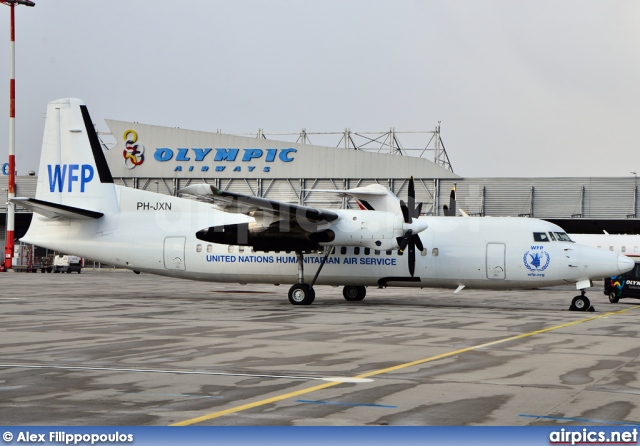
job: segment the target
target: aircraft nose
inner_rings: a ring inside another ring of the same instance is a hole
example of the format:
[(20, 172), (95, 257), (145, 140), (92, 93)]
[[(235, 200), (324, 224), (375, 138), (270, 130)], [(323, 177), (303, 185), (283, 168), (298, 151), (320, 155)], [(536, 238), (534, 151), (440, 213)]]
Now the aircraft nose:
[(635, 262), (630, 258), (626, 256), (622, 255), (619, 255), (618, 258), (617, 263), (620, 273), (623, 273), (631, 270), (635, 266)]

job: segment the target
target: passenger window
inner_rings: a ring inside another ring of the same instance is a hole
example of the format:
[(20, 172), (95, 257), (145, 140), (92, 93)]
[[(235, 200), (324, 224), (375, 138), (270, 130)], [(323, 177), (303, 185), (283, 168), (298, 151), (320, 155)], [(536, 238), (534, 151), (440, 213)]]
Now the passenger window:
[(371, 252), (370, 248), (364, 248), (364, 255), (370, 255), (370, 250)]
[(613, 246), (609, 246), (609, 250), (612, 251), (614, 251), (614, 247)]
[(548, 236), (546, 233), (542, 232), (535, 232), (533, 233), (534, 239), (534, 241), (539, 242), (548, 242), (549, 240)]
[(360, 253), (360, 247), (355, 247), (354, 250), (354, 255), (359, 255)]
[(201, 244), (197, 244), (196, 248), (196, 252), (200, 253), (202, 250), (202, 246)]
[(211, 244), (208, 244), (206, 249), (207, 253), (211, 253), (213, 248)]
[(239, 250), (238, 248), (239, 253), (243, 253), (244, 251), (244, 246), (239, 246)]
[(389, 250), (387, 251), (386, 252), (387, 255), (392, 255), (392, 250)]
[(622, 246), (621, 248), (621, 252), (624, 252), (622, 253), (626, 252), (626, 246)]
[(374, 250), (374, 254), (376, 255), (380, 255), (381, 253), (381, 251), (379, 250)]
[(634, 251), (635, 253), (639, 252), (639, 247), (637, 246), (634, 247)]
[(340, 250), (340, 254), (345, 255), (347, 252), (347, 248), (345, 247), (341, 247)]
[(438, 256), (439, 252), (438, 248), (433, 248), (432, 251), (432, 256)]
[(229, 245), (228, 248), (228, 253), (233, 253), (234, 251), (234, 247), (233, 245)]
[(420, 251), (421, 252), (421, 256), (426, 256), (427, 254), (427, 250), (426, 248)]
[(399, 250), (397, 251), (399, 256), (402, 256), (404, 252), (404, 251)]

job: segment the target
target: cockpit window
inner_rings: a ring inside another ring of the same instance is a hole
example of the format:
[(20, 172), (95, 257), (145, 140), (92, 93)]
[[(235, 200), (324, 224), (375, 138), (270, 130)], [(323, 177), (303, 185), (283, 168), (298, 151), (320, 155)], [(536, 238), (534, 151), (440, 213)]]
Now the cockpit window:
[(563, 241), (572, 242), (571, 238), (564, 232), (555, 232), (555, 234), (557, 238), (559, 241)]
[(549, 238), (546, 232), (535, 232), (533, 233), (534, 239), (534, 241), (539, 242), (549, 242)]
[(552, 241), (556, 241), (556, 238), (553, 232), (549, 232), (549, 235)]

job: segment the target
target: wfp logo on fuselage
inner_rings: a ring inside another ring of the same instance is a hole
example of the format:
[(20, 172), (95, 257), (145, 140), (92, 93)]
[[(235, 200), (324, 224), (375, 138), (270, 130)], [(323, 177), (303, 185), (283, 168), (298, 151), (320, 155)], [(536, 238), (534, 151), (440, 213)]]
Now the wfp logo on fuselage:
[(549, 265), (550, 261), (550, 257), (549, 253), (543, 250), (541, 246), (532, 246), (530, 250), (526, 251), (523, 257), (523, 262), (526, 268), (531, 271), (536, 272), (540, 272), (546, 270)]
[(50, 192), (79, 192), (84, 193), (86, 184), (90, 182), (94, 177), (94, 169), (92, 165), (84, 164), (65, 164), (61, 165), (48, 165), (48, 175)]

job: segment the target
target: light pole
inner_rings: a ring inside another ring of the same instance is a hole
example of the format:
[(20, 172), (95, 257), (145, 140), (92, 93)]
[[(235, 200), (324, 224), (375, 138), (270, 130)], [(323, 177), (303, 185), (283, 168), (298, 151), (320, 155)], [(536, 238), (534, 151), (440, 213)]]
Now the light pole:
[(6, 234), (5, 255), (4, 266), (6, 270), (12, 269), (12, 264), (14, 248), (15, 204), (10, 200), (15, 197), (15, 174), (16, 170), (15, 163), (15, 15), (14, 13), (16, 5), (23, 5), (32, 7), (36, 4), (29, 0), (2, 0), (1, 3), (10, 6), (10, 56), (11, 60), (10, 67), (10, 128), (9, 133), (8, 180)]

